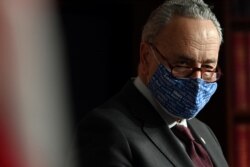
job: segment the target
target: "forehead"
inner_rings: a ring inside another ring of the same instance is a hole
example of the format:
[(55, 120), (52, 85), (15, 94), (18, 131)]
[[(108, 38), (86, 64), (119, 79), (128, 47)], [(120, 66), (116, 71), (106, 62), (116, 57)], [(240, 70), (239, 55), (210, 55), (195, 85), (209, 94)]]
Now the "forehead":
[(189, 56), (193, 59), (198, 59), (202, 61), (201, 59), (205, 59), (209, 58), (217, 60), (220, 45), (220, 41), (219, 36), (217, 30), (212, 21), (208, 20), (200, 19), (189, 18), (185, 17), (175, 16), (166, 26), (161, 29), (156, 38), (155, 43), (162, 48), (167, 54), (176, 55), (181, 55), (183, 58), (183, 55)]

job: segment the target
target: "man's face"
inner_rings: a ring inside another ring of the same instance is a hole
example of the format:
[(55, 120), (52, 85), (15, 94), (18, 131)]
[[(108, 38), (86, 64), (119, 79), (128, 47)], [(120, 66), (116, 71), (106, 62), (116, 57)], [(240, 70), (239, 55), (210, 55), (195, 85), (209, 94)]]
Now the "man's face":
[[(160, 31), (155, 40), (154, 44), (162, 54), (164, 56), (162, 57), (156, 52), (154, 52), (155, 55), (159, 61), (167, 66), (166, 60), (173, 66), (180, 65), (182, 66), (203, 68), (211, 70), (216, 68), (218, 60), (218, 54), (220, 45), (220, 41), (219, 36), (217, 30), (212, 21), (208, 20), (197, 19), (175, 16), (169, 24)], [(153, 51), (148, 44), (142, 42), (141, 49), (141, 66), (140, 70), (146, 70), (138, 73), (142, 80), (147, 84), (151, 78), (157, 68), (158, 64), (154, 56)], [(200, 71), (196, 71), (191, 77), (198, 78), (202, 77)]]

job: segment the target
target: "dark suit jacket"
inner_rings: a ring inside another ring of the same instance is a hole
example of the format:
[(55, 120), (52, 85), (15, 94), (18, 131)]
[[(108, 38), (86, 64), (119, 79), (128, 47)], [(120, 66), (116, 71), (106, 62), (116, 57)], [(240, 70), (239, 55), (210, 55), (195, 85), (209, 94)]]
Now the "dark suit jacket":
[[(79, 158), (80, 158), (82, 167), (174, 167), (193, 167), (192, 163), (187, 154), (177, 141), (175, 136), (154, 108), (146, 99), (135, 87), (131, 80), (116, 96), (100, 107), (88, 113), (82, 122), (78, 133), (80, 141), (79, 150), (80, 151)], [(207, 144), (203, 144), (209, 153), (215, 166), (218, 167), (224, 167), (228, 166), (223, 154), (220, 146), (214, 134), (205, 124), (194, 118), (194, 119), (188, 121), (188, 125), (196, 136), (199, 141), (201, 136)]]

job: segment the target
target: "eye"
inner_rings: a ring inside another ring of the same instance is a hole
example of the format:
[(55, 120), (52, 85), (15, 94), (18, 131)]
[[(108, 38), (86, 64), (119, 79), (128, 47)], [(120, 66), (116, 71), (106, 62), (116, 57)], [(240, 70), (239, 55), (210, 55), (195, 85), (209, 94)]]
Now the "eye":
[(208, 65), (202, 65), (202, 68), (206, 70), (213, 71), (216, 69), (216, 66), (211, 64), (206, 64)]
[(190, 62), (186, 61), (179, 61), (175, 63), (175, 66), (190, 67), (191, 67), (191, 66)]

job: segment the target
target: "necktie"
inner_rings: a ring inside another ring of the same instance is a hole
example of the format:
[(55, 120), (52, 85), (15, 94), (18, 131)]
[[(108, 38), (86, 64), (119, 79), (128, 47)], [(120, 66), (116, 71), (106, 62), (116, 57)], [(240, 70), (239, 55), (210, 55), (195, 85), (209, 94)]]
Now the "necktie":
[(190, 130), (184, 126), (180, 125), (176, 125), (176, 126), (172, 128), (173, 131), (178, 138), (183, 142), (190, 157), (196, 167), (213, 167), (213, 164), (207, 152), (203, 147), (201, 144), (197, 143), (192, 135)]

